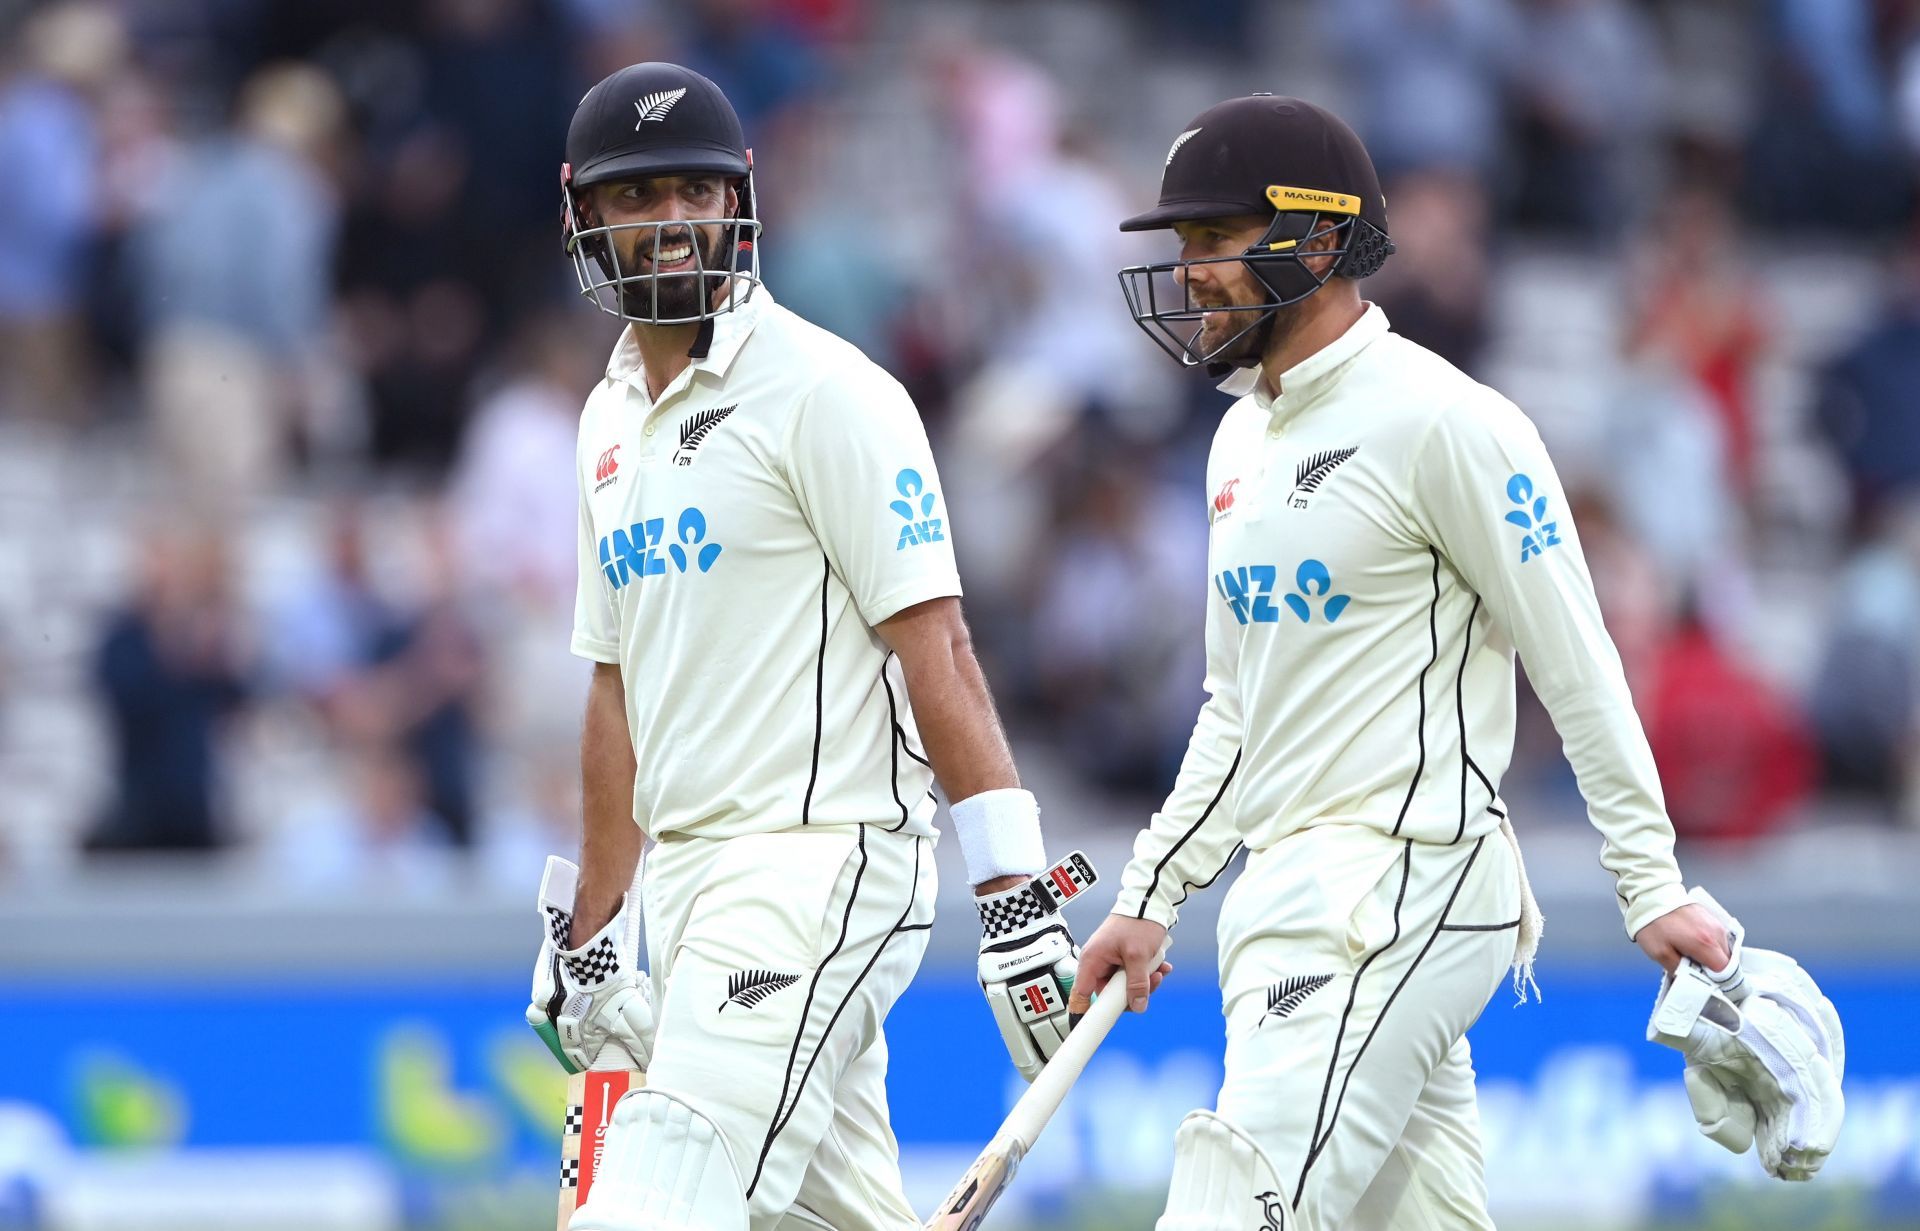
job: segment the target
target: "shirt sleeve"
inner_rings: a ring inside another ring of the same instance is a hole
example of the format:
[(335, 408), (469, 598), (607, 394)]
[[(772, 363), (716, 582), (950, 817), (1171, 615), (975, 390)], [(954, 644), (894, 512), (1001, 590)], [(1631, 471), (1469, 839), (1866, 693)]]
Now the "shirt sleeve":
[(1558, 732), (1603, 845), (1601, 863), (1612, 875), (1629, 935), (1687, 900), (1674, 854), (1674, 834), (1648, 743), (1632, 702), (1617, 652), (1603, 623), (1562, 486), (1535, 427), (1511, 403), (1484, 389), (1480, 396), (1440, 414), (1414, 458), (1412, 481), (1414, 516), (1430, 539), (1485, 605), (1496, 627), (1513, 643)]
[(952, 529), (924, 426), (905, 389), (874, 364), (850, 364), (828, 376), (801, 401), (789, 426), (785, 453), (788, 480), (833, 572), (847, 586), (867, 624), (875, 625), (909, 606), (935, 598), (962, 594), (951, 541)]
[(1121, 890), (1112, 913), (1152, 920), (1171, 929), (1190, 890), (1211, 885), (1240, 848), (1240, 831), (1233, 804), (1233, 786), (1241, 761), (1244, 730), (1238, 679), (1241, 634), (1226, 605), (1209, 597), (1205, 632), (1207, 700), (1202, 705), (1172, 791), (1135, 840), (1133, 856), (1122, 873)]
[(612, 592), (602, 573), (585, 489), (582, 485), (579, 504), (578, 559), (575, 611), (571, 650), (574, 654), (594, 661), (615, 664), (619, 663), (619, 619), (613, 603)]

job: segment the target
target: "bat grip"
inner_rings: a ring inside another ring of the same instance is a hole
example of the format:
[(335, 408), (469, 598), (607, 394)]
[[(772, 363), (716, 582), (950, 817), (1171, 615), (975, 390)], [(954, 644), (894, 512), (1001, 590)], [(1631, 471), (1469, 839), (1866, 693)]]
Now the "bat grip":
[(596, 1055), (590, 1067), (591, 1070), (601, 1072), (635, 1070), (641, 1067), (637, 1060), (623, 1044), (613, 1039), (608, 1039)]
[[(1124, 967), (1114, 973), (1094, 999), (1087, 1013), (1083, 1015), (1014, 1107), (1002, 1129), (1030, 1145), (1057, 1108), (1127, 1006), (1127, 974)], [(1151, 968), (1157, 969), (1166, 952), (1164, 945), (1151, 962)]]

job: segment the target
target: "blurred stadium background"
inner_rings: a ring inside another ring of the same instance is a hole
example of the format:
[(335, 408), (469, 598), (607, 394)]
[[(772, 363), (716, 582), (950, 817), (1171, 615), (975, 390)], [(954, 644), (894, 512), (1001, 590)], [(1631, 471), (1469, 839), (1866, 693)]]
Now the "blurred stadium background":
[[(1710, 1228), (1920, 1226), (1920, 740), (1920, 214), (1920, 5), (1910, 0), (277, 0), (0, 1), (0, 1228), (368, 1231), (542, 1227), (550, 1214), (561, 1079), (520, 1020), (542, 855), (574, 849), (581, 663), (569, 658), (575, 414), (615, 331), (574, 297), (555, 234), (561, 135), (584, 86), (631, 60), (681, 59), (729, 90), (759, 155), (768, 284), (783, 302), (860, 344), (914, 391), (940, 451), (976, 630), (1056, 848), (1084, 845), (1110, 876), (1174, 769), (1198, 700), (1205, 444), (1224, 397), (1171, 367), (1127, 321), (1113, 271), (1150, 252), (1112, 224), (1152, 195), (1168, 138), (1211, 101), (1258, 88), (1305, 95), (1350, 115), (1382, 165), (1399, 254), (1367, 288), (1399, 328), (1512, 395), (1539, 421), (1577, 498), (1594, 574), (1660, 761), (1689, 874), (1824, 980), (1849, 1024), (1848, 1128), (1824, 1176), (1790, 1191), (1695, 1136), (1671, 1055), (1639, 1041), (1655, 980), (1623, 935), (1551, 725), (1530, 706), (1506, 789), (1549, 918), (1539, 1006), (1496, 997), (1474, 1032), (1496, 1211), (1505, 1226)], [(1158, 1211), (1173, 1124), (1214, 1092), (1221, 1048), (1206, 897), (1178, 931), (1178, 974), (1147, 1017), (1127, 1020), (1027, 1166), (996, 1225), (1145, 1229)], [(893, 1016), (893, 1096), (904, 1163), (922, 1210), (943, 1192), (1016, 1092), (970, 974), (975, 928), (950, 846), (942, 925), (920, 983)]]

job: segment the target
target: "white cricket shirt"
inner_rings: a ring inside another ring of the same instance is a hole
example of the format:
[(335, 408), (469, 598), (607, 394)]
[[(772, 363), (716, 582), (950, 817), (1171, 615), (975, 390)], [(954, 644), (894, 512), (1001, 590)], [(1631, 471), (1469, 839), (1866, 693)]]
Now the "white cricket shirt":
[(814, 825), (872, 823), (932, 833), (932, 782), (899, 669), (872, 626), (915, 603), (961, 593), (936, 471), (923, 426), (904, 388), (854, 347), (777, 305), (762, 286), (746, 304), (716, 318), (711, 347), (652, 401), (629, 326), (581, 416), (577, 457), (581, 496), (574, 653), (620, 667), (636, 761), (634, 816), (647, 832), (721, 837)]
[(1206, 630), (1208, 694), (1172, 793), (1137, 840), (1115, 911), (1171, 924), (1189, 889), (1212, 882), (1241, 845), (1261, 851), (1307, 825), (1361, 825), (1427, 844), (1469, 842), (1496, 829), (1506, 810), (1497, 790), (1513, 753), (1516, 648), (1557, 728), (1599, 832), (1629, 933), (1685, 901), (1659, 781), (1615, 651), (1603, 625), (1563, 490), (1534, 426), (1513, 404), (1425, 349), (1389, 332), (1385, 314), (1373, 305), (1341, 338), (1285, 373), (1273, 398), (1250, 368), (1221, 386), (1240, 396), (1218, 428), (1208, 463), (1210, 608)]

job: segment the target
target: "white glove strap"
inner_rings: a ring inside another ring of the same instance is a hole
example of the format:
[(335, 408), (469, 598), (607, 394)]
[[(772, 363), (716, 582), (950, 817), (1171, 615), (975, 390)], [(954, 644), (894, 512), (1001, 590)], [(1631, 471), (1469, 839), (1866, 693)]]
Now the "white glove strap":
[(969, 883), (975, 885), (1010, 874), (1032, 877), (1047, 865), (1039, 825), (1039, 809), (1036, 798), (1025, 789), (1007, 788), (983, 792), (953, 803), (950, 810), (965, 861)]

